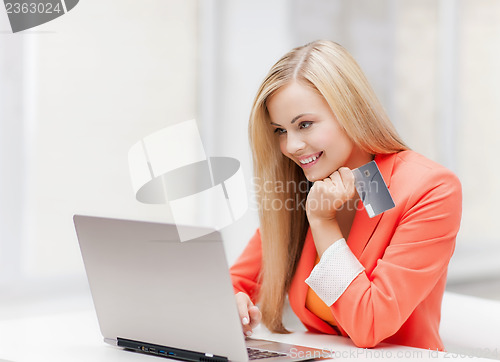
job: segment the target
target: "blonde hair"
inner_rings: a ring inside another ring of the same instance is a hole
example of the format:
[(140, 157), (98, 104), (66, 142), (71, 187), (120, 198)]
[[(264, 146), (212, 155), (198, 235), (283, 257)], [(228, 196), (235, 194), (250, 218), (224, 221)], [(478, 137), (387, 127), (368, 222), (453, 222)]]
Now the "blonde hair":
[[(393, 153), (408, 149), (398, 135), (356, 61), (352, 57), (341, 45), (330, 41), (317, 41), (294, 49), (285, 55), (272, 67), (257, 93), (251, 112), (249, 124), (249, 136), (252, 149), (262, 244), (262, 267), (260, 278), (262, 283), (259, 298), (260, 307), (263, 315), (262, 321), (273, 332), (288, 333), (282, 323), (283, 305), (300, 257), (309, 225), (305, 212), (305, 201), (307, 197), (307, 187), (288, 187), (291, 181), (298, 185), (305, 185), (307, 181), (301, 168), (281, 153), (271, 126), (266, 102), (277, 90), (293, 81), (312, 87), (324, 97), (345, 132), (362, 150), (372, 154), (382, 154)], [(268, 188), (268, 184), (275, 185), (288, 185), (284, 188)]]

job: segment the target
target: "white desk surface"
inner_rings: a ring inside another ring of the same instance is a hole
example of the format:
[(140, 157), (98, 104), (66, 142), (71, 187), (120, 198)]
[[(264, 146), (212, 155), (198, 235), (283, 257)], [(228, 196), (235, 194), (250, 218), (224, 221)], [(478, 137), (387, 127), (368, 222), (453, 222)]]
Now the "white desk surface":
[[(90, 361), (94, 362), (103, 361), (109, 362), (118, 361), (124, 362), (131, 361), (164, 361), (163, 357), (151, 356), (127, 351), (109, 345), (103, 342), (94, 310), (81, 310), (76, 312), (66, 312), (41, 316), (21, 317), (0, 320), (0, 361), (35, 361), (42, 362), (46, 361), (55, 362), (61, 361), (68, 362)], [(367, 361), (384, 359), (398, 361), (434, 361), (439, 359), (456, 360), (493, 361), (489, 359), (474, 358), (450, 353), (445, 353), (391, 345), (385, 345), (369, 350), (357, 348), (347, 338), (335, 336), (312, 334), (301, 332), (285, 335), (271, 334), (263, 329), (258, 329), (254, 336), (266, 339), (298, 344), (323, 349), (328, 352), (332, 351), (335, 360), (339, 361), (356, 360)]]

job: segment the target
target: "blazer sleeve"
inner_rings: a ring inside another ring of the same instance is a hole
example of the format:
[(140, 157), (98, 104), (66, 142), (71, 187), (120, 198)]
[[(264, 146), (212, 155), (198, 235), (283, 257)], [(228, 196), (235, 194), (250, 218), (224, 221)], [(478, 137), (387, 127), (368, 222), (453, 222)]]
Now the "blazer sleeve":
[(330, 308), (335, 318), (358, 347), (372, 347), (396, 333), (418, 305), (426, 298), (446, 271), (455, 246), (456, 237), (460, 225), (462, 196), (460, 183), (457, 177), (445, 168), (438, 172), (432, 172), (421, 178), (408, 198), (391, 240), (383, 255), (369, 275), (364, 271), (359, 274)]
[(243, 292), (250, 296), (253, 303), (257, 303), (258, 296), (260, 289), (260, 282), (259, 278), (262, 262), (262, 252), (260, 231), (257, 229), (242, 253), (230, 269), (231, 278), (235, 294), (239, 292)]

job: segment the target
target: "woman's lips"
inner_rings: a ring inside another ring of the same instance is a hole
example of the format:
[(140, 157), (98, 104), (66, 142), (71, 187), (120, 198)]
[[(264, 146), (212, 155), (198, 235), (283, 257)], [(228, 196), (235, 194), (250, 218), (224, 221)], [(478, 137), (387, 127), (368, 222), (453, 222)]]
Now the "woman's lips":
[(311, 156), (307, 158), (300, 160), (299, 159), (300, 166), (304, 169), (310, 168), (311, 167), (317, 163), (321, 156), (322, 156), (323, 152), (321, 152), (315, 156)]

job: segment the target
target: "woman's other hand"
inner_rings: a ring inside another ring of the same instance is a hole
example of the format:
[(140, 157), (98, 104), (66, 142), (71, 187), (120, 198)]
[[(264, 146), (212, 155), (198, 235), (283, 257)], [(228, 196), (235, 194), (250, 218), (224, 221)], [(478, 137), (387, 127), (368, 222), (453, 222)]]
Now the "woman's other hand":
[(235, 296), (237, 304), (240, 320), (242, 324), (244, 334), (247, 336), (251, 336), (255, 327), (259, 324), (262, 318), (262, 315), (258, 307), (253, 304), (249, 296), (242, 292), (238, 292)]
[(355, 180), (352, 171), (346, 167), (341, 167), (324, 180), (314, 182), (313, 186), (309, 192), (306, 203), (306, 210), (308, 219), (310, 222), (314, 220), (331, 220), (336, 218), (337, 211), (341, 209), (345, 202), (355, 197), (356, 190), (354, 183)]

